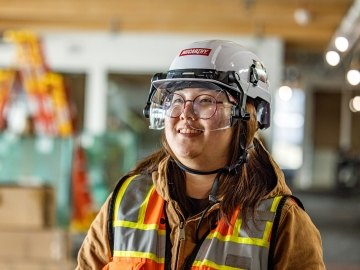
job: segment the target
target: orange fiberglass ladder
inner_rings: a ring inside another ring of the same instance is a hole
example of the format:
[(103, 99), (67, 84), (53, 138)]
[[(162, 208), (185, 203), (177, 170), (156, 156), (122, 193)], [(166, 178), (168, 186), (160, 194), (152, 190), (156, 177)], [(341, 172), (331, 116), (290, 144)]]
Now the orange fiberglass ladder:
[(42, 50), (41, 41), (34, 33), (22, 31), (9, 31), (4, 33), (4, 39), (9, 42), (15, 44), (17, 52), (15, 70), (19, 73), (19, 77), (23, 88), (26, 93), (28, 103), (33, 121), (35, 132), (38, 135), (67, 137), (73, 135), (74, 131), (70, 109), (68, 98), (66, 92), (64, 81), (62, 76), (50, 71), (46, 64)]

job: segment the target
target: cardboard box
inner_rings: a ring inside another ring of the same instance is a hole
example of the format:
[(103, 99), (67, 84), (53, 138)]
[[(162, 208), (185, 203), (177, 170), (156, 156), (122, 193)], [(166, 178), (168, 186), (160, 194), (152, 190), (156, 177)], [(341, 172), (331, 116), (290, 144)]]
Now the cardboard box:
[(71, 239), (68, 231), (60, 229), (49, 229), (45, 230), (0, 230), (0, 262), (9, 263), (21, 261), (32, 262), (38, 262), (47, 263), (68, 261), (71, 256)]
[(31, 229), (40, 229), (52, 226), (55, 224), (55, 198), (54, 191), (51, 187), (37, 186), (0, 185), (0, 229), (6, 228)]

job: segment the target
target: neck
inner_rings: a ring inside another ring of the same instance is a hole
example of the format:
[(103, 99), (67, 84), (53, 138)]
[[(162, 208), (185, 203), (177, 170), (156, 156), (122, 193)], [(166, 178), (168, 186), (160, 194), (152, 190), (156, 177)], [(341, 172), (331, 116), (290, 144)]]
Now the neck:
[[(204, 199), (208, 197), (210, 201), (216, 202), (216, 195), (218, 187), (218, 179), (220, 174), (224, 173), (224, 168), (220, 168), (211, 170), (207, 170), (205, 171), (191, 168), (178, 161), (174, 159), (173, 161), (177, 164), (178, 167), (182, 169), (185, 174), (186, 192), (187, 196), (197, 199)], [(214, 182), (216, 178), (216, 183)]]
[(211, 189), (215, 178), (216, 174), (203, 175), (193, 174), (186, 172), (185, 175), (186, 190), (187, 196), (197, 199), (203, 199), (208, 198)]

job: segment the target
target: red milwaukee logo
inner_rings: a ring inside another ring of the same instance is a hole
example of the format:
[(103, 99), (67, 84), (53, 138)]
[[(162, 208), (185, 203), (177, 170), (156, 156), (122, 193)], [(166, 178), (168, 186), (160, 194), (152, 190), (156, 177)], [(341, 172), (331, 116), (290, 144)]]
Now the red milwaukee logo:
[(212, 49), (204, 48), (188, 48), (190, 49), (185, 49), (181, 51), (179, 56), (194, 55), (199, 55), (208, 56), (210, 54), (211, 50)]

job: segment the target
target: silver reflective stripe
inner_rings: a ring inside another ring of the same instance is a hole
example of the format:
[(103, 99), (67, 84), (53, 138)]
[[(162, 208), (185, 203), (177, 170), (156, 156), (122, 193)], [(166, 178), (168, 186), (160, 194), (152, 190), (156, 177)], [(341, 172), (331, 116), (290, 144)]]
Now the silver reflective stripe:
[(127, 188), (130, 192), (125, 192), (123, 198), (120, 203), (120, 207), (118, 209), (117, 220), (123, 220), (135, 222), (138, 222), (139, 216), (139, 211), (142, 204), (147, 195), (151, 190), (152, 184), (153, 184), (152, 180), (145, 176), (140, 175), (136, 177), (132, 180)]
[(139, 229), (122, 227), (115, 227), (114, 240), (115, 241), (114, 246), (114, 251), (130, 251), (143, 252), (155, 254), (159, 258), (164, 257), (165, 251), (165, 246), (166, 240), (165, 231), (158, 231), (154, 229), (148, 230)]
[(263, 238), (264, 230), (265, 232), (267, 222), (271, 221), (272, 222), (273, 222), (275, 214), (275, 212), (271, 212), (271, 210), (272, 204), (274, 200), (272, 199), (262, 200), (261, 202), (258, 206), (255, 211), (255, 215), (253, 218), (253, 213), (249, 212), (248, 215), (248, 219), (247, 223), (248, 229), (244, 224), (241, 228), (240, 232), (240, 236), (254, 238)]
[[(154, 188), (153, 183), (151, 178), (146, 176), (141, 175), (125, 181), (117, 196), (115, 209), (117, 209), (116, 219), (113, 223), (114, 237), (114, 256), (126, 256), (152, 259), (159, 263), (163, 262), (164, 258), (166, 241), (166, 235), (165, 230), (159, 230), (159, 224), (144, 224), (143, 221), (146, 209), (149, 206), (144, 204), (147, 200)], [(161, 213), (154, 213), (154, 215), (161, 215)]]
[[(196, 257), (196, 261), (204, 262), (206, 259), (215, 269), (224, 265), (236, 268), (245, 269), (267, 269), (267, 256), (263, 256), (264, 251), (264, 247), (248, 244), (242, 244), (231, 242), (226, 242), (220, 241), (215, 238), (211, 239), (206, 239), (200, 249)], [(262, 261), (260, 262), (256, 261), (258, 257)]]
[(249, 222), (247, 223), (254, 232), (248, 233), (248, 229), (244, 230), (244, 225), (242, 225), (240, 213), (234, 228), (235, 232), (233, 235), (222, 235), (216, 231), (209, 234), (209, 235), (202, 245), (197, 255), (194, 263), (196, 266), (205, 265), (217, 269), (225, 266), (243, 269), (267, 269), (268, 255), (270, 242), (270, 234), (275, 213), (272, 209), (274, 199), (269, 199), (261, 202), (256, 211), (256, 224)]

